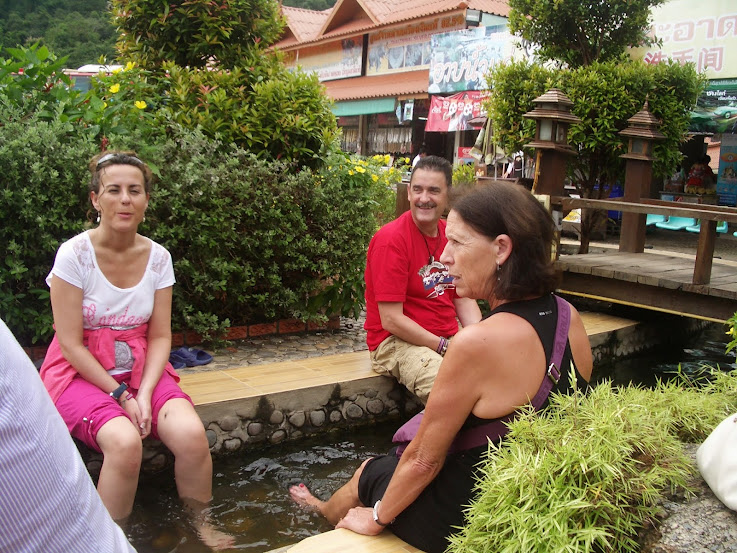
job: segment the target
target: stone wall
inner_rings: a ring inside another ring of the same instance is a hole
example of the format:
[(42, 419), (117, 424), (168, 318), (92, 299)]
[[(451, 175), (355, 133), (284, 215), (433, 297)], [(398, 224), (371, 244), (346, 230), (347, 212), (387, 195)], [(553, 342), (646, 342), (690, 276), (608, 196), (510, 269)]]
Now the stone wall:
[[(422, 408), (421, 404), (393, 379), (377, 375), (353, 381), (334, 383), (251, 398), (200, 405), (195, 407), (203, 422), (213, 456), (232, 454), (244, 448), (257, 447), (261, 444), (273, 444), (348, 427), (356, 427), (410, 416)], [(592, 336), (591, 341), (595, 366), (615, 359), (631, 357), (674, 340), (678, 341), (704, 328), (707, 322), (663, 315), (663, 319)], [(161, 443), (150, 438), (144, 441), (143, 471), (149, 473), (161, 470), (173, 465), (173, 457)], [(79, 446), (90, 473), (95, 477), (99, 474), (102, 456)]]

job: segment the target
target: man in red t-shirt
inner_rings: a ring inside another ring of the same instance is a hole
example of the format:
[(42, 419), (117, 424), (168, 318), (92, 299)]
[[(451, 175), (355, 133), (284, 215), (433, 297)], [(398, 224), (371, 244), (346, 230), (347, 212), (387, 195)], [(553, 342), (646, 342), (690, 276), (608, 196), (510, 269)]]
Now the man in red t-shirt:
[(447, 270), (438, 260), (446, 244), (445, 223), (441, 218), (449, 203), (449, 191), (452, 181), (452, 167), (446, 159), (435, 156), (428, 156), (419, 160), (412, 172), (408, 192), (410, 210), (380, 229), (373, 237), (368, 249), (366, 271), (366, 319), (367, 341), (374, 371), (395, 377), (422, 401), (426, 402), (449, 340), (459, 329), (458, 322), (465, 326), (481, 320), (480, 310), (474, 299), (457, 297)]

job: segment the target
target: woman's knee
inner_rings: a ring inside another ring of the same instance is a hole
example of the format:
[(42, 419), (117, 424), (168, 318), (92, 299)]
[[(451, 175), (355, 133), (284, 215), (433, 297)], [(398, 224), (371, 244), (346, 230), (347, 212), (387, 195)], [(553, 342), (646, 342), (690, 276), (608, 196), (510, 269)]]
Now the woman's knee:
[(121, 469), (136, 472), (140, 469), (142, 458), (142, 440), (135, 427), (127, 418), (119, 417), (103, 425), (97, 435), (97, 440), (106, 461), (116, 463)]
[(182, 455), (209, 455), (209, 445), (202, 422), (191, 407), (188, 409), (184, 409), (182, 413), (172, 416), (172, 413), (167, 413), (164, 417), (160, 416), (158, 432), (162, 441), (172, 452), (175, 456)]

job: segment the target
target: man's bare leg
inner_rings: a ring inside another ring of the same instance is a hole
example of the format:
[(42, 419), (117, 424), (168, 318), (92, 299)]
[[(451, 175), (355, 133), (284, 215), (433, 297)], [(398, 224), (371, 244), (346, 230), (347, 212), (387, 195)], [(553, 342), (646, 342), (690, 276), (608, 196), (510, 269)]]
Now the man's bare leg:
[(304, 484), (294, 485), (289, 488), (289, 492), (291, 497), (297, 504), (306, 508), (313, 509), (317, 511), (327, 519), (330, 524), (335, 525), (341, 520), (350, 509), (354, 507), (363, 506), (358, 497), (358, 485), (359, 479), (368, 460), (365, 460), (356, 471), (350, 481), (333, 494), (329, 500), (323, 501), (315, 497)]

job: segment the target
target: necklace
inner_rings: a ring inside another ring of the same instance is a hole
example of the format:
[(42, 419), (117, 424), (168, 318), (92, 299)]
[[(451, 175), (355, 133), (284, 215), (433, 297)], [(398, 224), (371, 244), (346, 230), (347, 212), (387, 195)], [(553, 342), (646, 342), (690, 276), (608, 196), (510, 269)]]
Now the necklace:
[(435, 259), (435, 255), (437, 251), (438, 247), (439, 244), (436, 244), (432, 253), (431, 253), (430, 249), (429, 244), (424, 234), (425, 233), (420, 232), (426, 245), (429, 257), (428, 260), (428, 265), (432, 265), (434, 263)]

